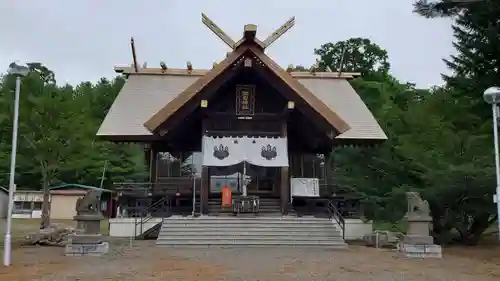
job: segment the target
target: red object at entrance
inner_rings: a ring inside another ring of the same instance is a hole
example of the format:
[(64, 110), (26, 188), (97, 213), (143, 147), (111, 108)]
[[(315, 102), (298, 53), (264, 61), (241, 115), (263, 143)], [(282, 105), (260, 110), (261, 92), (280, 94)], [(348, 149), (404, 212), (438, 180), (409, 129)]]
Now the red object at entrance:
[(222, 189), (222, 207), (228, 207), (232, 205), (232, 191), (230, 187), (226, 186), (225, 185)]

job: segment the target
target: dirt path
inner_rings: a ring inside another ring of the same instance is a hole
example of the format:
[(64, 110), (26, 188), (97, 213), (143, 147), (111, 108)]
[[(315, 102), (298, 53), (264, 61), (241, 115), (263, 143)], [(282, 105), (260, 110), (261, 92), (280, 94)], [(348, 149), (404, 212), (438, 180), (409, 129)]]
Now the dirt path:
[(441, 260), (409, 260), (401, 258), (391, 251), (351, 246), (349, 250), (267, 249), (195, 249), (188, 250), (155, 248), (154, 241), (135, 241), (132, 247), (125, 241), (112, 241), (111, 254), (101, 257), (63, 257), (63, 248), (29, 248), (19, 249), (14, 252), (14, 265), (10, 268), (0, 268), (0, 281), (64, 281), (86, 281), (109, 280), (132, 281), (177, 280), (181, 281), (250, 280), (357, 280), (414, 280), (464, 280), (485, 281), (500, 280), (500, 251), (489, 251), (487, 256), (475, 255), (476, 249), (453, 250)]

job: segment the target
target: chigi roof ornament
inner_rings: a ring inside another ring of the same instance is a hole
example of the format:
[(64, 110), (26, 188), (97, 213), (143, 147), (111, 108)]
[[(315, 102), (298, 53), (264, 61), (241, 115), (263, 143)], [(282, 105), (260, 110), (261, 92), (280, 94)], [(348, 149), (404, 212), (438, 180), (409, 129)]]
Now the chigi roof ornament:
[(237, 42), (230, 37), (213, 21), (207, 16), (202, 12), (202, 23), (206, 25), (211, 31), (233, 50), (237, 48), (245, 42), (250, 41), (254, 41), (259, 46), (263, 49), (265, 49), (271, 45), (290, 29), (294, 26), (295, 22), (295, 17), (291, 18), (287, 21), (264, 40), (263, 41), (259, 40), (256, 36), (257, 30), (257, 25), (253, 24), (247, 24), (244, 26), (243, 37)]

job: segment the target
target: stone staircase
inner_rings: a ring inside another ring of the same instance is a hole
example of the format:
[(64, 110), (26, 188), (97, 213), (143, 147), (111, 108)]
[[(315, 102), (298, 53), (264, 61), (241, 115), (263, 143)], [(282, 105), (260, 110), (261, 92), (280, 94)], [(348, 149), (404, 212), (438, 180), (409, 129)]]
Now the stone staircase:
[(341, 248), (348, 247), (342, 238), (342, 230), (334, 221), (324, 218), (285, 216), (234, 217), (228, 216), (203, 216), (199, 217), (174, 217), (164, 218), (157, 241), (157, 246), (170, 247), (275, 247), (296, 247)]

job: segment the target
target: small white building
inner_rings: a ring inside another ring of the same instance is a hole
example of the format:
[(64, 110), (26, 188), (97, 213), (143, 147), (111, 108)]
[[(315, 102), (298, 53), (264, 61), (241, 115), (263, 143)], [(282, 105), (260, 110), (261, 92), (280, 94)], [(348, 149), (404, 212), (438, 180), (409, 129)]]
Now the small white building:
[(82, 189), (54, 189), (50, 191), (51, 198), (50, 211), (50, 219), (72, 219), (77, 214), (76, 209), (76, 203), (79, 198), (83, 198), (86, 194), (88, 190)]
[(42, 191), (30, 190), (16, 190), (14, 196), (14, 205), (12, 218), (41, 218), (42, 211), (43, 193)]
[[(111, 191), (90, 186), (75, 184), (65, 184), (50, 188), (49, 205), (50, 219), (62, 220), (71, 219), (76, 215), (76, 203), (79, 198), (83, 198), (89, 189), (100, 190), (108, 194)], [(13, 218), (19, 218), (36, 219), (41, 218), (42, 213), (43, 195), (43, 191), (29, 190), (16, 190), (14, 198)], [(107, 211), (108, 201), (104, 201), (101, 207), (103, 211)]]

